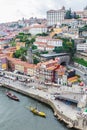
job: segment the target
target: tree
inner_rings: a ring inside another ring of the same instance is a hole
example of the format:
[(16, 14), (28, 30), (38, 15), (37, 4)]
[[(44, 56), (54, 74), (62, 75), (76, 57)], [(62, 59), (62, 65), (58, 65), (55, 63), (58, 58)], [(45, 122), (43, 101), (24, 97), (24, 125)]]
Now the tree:
[(27, 39), (28, 41), (28, 37), (32, 34), (25, 34), (21, 32), (22, 33), (20, 33), (15, 37), (20, 39), (20, 42), (26, 42)]
[(76, 12), (73, 12), (72, 18), (77, 19), (77, 17)]
[(32, 50), (37, 49), (37, 46), (36, 45), (32, 45)]
[(31, 38), (30, 43), (32, 43), (32, 45), (35, 41), (35, 38), (33, 38), (35, 37)]
[(13, 55), (13, 57), (18, 58), (23, 57), (21, 56), (26, 55), (27, 51), (27, 48), (25, 48), (21, 47), (20, 50), (16, 50), (16, 51)]
[(18, 58), (21, 56), (21, 51), (20, 50), (16, 50), (16, 51), (17, 52), (13, 53), (13, 57)]
[(71, 11), (71, 7), (70, 9), (66, 11), (65, 19), (71, 19), (72, 18)]
[(25, 43), (25, 46), (28, 47), (29, 47), (30, 43), (30, 40), (28, 38)]
[(35, 56), (33, 60), (34, 61), (34, 65), (35, 64), (39, 63), (39, 61)]
[(45, 32), (36, 34), (36, 36), (48, 36), (48, 33), (43, 33)]
[(12, 47), (16, 46), (16, 43), (14, 39), (10, 42), (10, 43)]
[(57, 53), (59, 53), (64, 52), (64, 51), (63, 47), (55, 47), (53, 51)]

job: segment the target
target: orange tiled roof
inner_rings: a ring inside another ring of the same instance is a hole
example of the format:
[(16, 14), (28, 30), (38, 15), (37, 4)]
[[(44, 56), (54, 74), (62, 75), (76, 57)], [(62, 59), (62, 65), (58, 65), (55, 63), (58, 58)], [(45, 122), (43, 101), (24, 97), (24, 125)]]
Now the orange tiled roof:
[(8, 57), (7, 59), (10, 61), (12, 61), (16, 66), (16, 64), (19, 65), (29, 68), (27, 67), (32, 68), (36, 67), (37, 66), (33, 64), (29, 64), (28, 62), (21, 61), (20, 59), (12, 58)]

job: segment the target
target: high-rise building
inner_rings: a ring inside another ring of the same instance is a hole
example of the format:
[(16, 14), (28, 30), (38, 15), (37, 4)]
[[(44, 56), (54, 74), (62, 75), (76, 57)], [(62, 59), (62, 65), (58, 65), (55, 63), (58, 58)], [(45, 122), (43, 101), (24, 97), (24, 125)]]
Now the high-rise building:
[(51, 10), (47, 11), (47, 25), (49, 26), (58, 25), (60, 23), (61, 24), (64, 19), (65, 15), (65, 8), (64, 5), (61, 9), (57, 10)]

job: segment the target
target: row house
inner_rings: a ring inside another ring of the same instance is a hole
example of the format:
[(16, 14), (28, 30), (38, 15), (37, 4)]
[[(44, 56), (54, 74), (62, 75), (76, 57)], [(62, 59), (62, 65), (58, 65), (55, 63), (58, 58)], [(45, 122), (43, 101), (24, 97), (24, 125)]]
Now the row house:
[(0, 69), (7, 70), (8, 68), (7, 56), (4, 54), (0, 54)]
[(11, 58), (7, 58), (8, 60), (8, 65), (11, 71), (18, 71), (25, 74), (26, 75), (30, 75), (31, 76), (35, 75), (35, 67), (37, 67), (33, 64), (30, 64), (26, 62), (24, 62), (19, 59)]
[(64, 75), (66, 71), (66, 67), (59, 65), (61, 66), (57, 66), (59, 67), (55, 70), (55, 80), (53, 80), (57, 83), (58, 82), (58, 78), (60, 78)]
[(40, 81), (45, 82), (57, 82), (58, 76), (65, 74), (66, 69), (64, 68), (66, 67), (64, 67), (60, 65), (59, 65), (57, 60), (49, 60), (49, 61), (37, 64), (36, 71), (36, 77), (40, 79)]

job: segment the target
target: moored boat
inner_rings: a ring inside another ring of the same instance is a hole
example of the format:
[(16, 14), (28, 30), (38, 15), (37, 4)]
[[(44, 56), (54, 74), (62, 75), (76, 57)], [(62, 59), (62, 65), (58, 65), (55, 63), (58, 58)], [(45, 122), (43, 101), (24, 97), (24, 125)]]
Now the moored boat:
[(46, 117), (46, 114), (44, 112), (40, 111), (36, 108), (31, 107), (29, 108), (32, 113), (42, 117)]
[(18, 97), (16, 96), (12, 93), (11, 92), (7, 92), (6, 95), (10, 98), (14, 100), (19, 101)]

